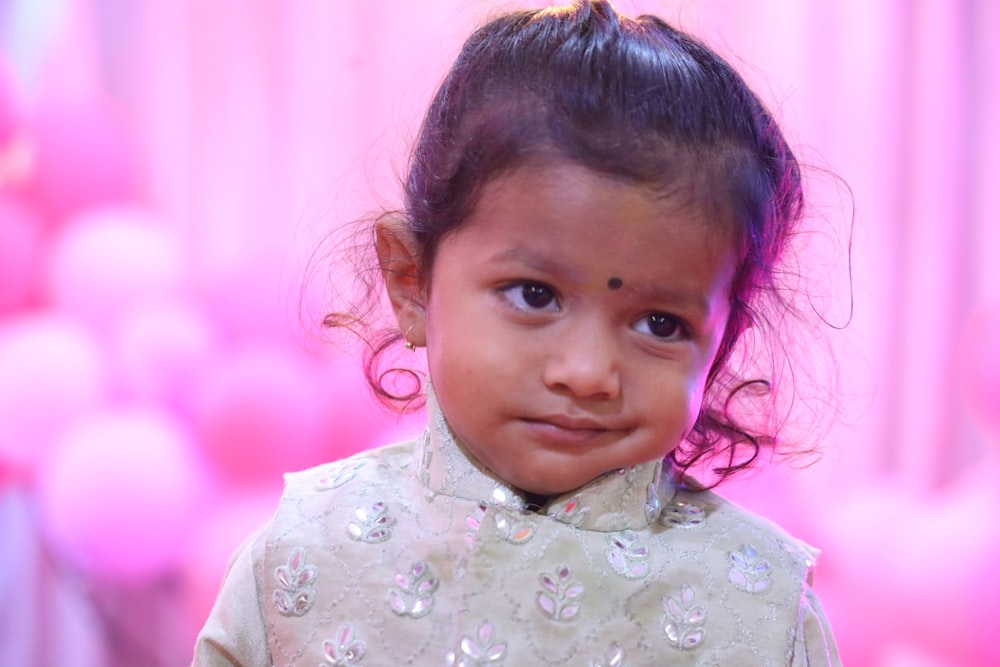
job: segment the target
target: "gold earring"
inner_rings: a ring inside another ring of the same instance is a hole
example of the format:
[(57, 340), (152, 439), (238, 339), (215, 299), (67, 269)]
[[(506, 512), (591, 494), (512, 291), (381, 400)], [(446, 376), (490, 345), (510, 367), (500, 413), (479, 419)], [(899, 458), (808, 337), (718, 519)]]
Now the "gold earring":
[(406, 340), (405, 344), (405, 348), (411, 351), (415, 350), (416, 346), (414, 343), (409, 340), (409, 335), (412, 329), (413, 329), (413, 325), (411, 325), (404, 334), (404, 339)]

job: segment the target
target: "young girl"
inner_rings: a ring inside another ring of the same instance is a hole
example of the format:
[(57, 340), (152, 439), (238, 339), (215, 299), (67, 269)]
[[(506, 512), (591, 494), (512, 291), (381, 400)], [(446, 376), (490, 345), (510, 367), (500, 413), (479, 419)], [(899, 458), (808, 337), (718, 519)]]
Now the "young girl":
[(238, 551), (195, 650), (194, 665), (839, 665), (827, 621), (809, 585), (815, 550), (705, 489), (681, 474), (694, 462), (721, 453), (723, 477), (747, 465), (776, 435), (734, 410), (745, 394), (757, 402), (768, 379), (740, 374), (736, 347), (779, 300), (777, 264), (802, 213), (799, 167), (770, 114), (731, 67), (700, 43), (654, 17), (622, 18), (604, 1), (581, 1), (571, 6), (511, 13), (488, 23), (469, 38), (427, 112), (412, 158), (402, 214), (384, 216), (375, 224), (374, 245), (399, 330), (373, 344), (371, 380), (383, 396), (393, 397), (378, 363), (393, 344), (426, 348), (428, 427), (423, 437), (289, 476), (276, 516)]

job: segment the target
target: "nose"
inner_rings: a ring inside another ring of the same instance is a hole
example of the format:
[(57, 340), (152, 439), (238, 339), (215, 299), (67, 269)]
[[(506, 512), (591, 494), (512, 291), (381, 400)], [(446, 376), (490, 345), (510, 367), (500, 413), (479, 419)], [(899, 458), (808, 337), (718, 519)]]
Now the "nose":
[(617, 398), (621, 391), (621, 379), (616, 346), (610, 335), (603, 335), (593, 328), (577, 329), (572, 335), (560, 338), (546, 360), (543, 372), (543, 381), (548, 388), (568, 393), (577, 398), (594, 398), (606, 400)]

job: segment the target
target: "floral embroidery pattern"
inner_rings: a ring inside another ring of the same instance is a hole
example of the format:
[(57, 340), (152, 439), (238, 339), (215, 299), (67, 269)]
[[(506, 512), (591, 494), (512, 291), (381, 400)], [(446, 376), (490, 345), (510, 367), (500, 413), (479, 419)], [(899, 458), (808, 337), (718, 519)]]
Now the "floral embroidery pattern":
[(334, 639), (329, 639), (323, 642), (324, 662), (320, 663), (318, 667), (346, 667), (350, 665), (361, 665), (361, 661), (366, 652), (366, 645), (364, 641), (355, 637), (355, 630), (349, 622), (345, 622), (339, 628)]
[(589, 667), (624, 667), (625, 654), (624, 650), (617, 642), (613, 642), (604, 656), (602, 660), (593, 660), (589, 662)]
[(771, 576), (772, 568), (768, 561), (759, 556), (755, 548), (749, 545), (743, 545), (739, 551), (734, 551), (729, 554), (732, 565), (728, 572), (728, 577), (731, 583), (742, 591), (749, 593), (763, 593), (771, 587)]
[(609, 535), (607, 539), (608, 547), (605, 553), (608, 561), (614, 571), (627, 579), (634, 580), (644, 578), (649, 573), (649, 565), (647, 561), (649, 554), (649, 550), (640, 540), (638, 535), (633, 530), (627, 530), (621, 533)]
[(318, 571), (315, 565), (305, 563), (304, 550), (300, 546), (292, 551), (286, 564), (276, 568), (274, 575), (277, 586), (273, 598), (276, 607), (279, 613), (284, 616), (301, 617), (311, 609), (315, 600), (315, 589), (314, 584)]
[(464, 635), (460, 641), (458, 652), (450, 652), (447, 657), (447, 664), (451, 667), (480, 667), (501, 662), (506, 655), (507, 643), (502, 641), (492, 642), (493, 625), (485, 620), (479, 627), (475, 636)]
[(326, 491), (340, 487), (355, 478), (359, 470), (364, 467), (364, 463), (360, 462), (354, 462), (350, 464), (338, 465), (332, 467), (316, 481), (314, 488), (318, 491)]
[(355, 521), (348, 523), (348, 533), (353, 540), (369, 543), (382, 543), (391, 537), (391, 528), (396, 522), (395, 518), (389, 516), (386, 504), (382, 502), (376, 502), (370, 508), (358, 507), (354, 511)]
[(570, 621), (576, 618), (580, 611), (581, 607), (580, 601), (584, 593), (584, 586), (579, 581), (572, 579), (571, 569), (565, 565), (560, 565), (554, 575), (545, 573), (540, 576), (540, 581), (542, 589), (537, 595), (537, 602), (543, 614), (551, 620), (560, 621)]
[(674, 648), (684, 650), (694, 649), (702, 644), (706, 635), (704, 628), (707, 613), (704, 607), (696, 604), (696, 595), (694, 590), (690, 585), (684, 584), (675, 594), (662, 598), (665, 611), (664, 622), (664, 632), (669, 643)]
[(466, 533), (466, 540), (470, 549), (473, 547), (476, 534), (477, 534), (485, 517), (488, 507), (485, 503), (479, 503), (473, 514), (466, 516), (466, 524), (469, 529)]
[(396, 588), (390, 591), (389, 596), (390, 606), (397, 615), (415, 618), (420, 618), (428, 614), (434, 606), (434, 593), (439, 585), (439, 580), (422, 560), (412, 564), (408, 572), (395, 574)]
[(580, 497), (577, 495), (563, 503), (555, 505), (547, 513), (559, 521), (570, 525), (579, 526), (591, 508), (580, 505)]
[(500, 510), (495, 515), (495, 523), (497, 531), (500, 537), (509, 543), (519, 545), (528, 542), (534, 535), (536, 530), (536, 526), (535, 522), (525, 519), (518, 515), (511, 512)]
[(660, 518), (660, 523), (665, 526), (694, 527), (702, 525), (705, 520), (706, 516), (705, 510), (698, 504), (688, 501), (676, 500), (665, 507), (662, 512)]

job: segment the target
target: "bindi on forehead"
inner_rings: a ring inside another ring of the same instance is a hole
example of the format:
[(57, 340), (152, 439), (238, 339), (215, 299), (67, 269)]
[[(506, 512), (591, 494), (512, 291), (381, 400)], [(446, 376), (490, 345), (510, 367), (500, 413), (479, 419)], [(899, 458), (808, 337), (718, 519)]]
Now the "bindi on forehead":
[(612, 290), (616, 290), (620, 289), (623, 285), (623, 280), (618, 277), (614, 276), (609, 279), (607, 284), (608, 288)]

